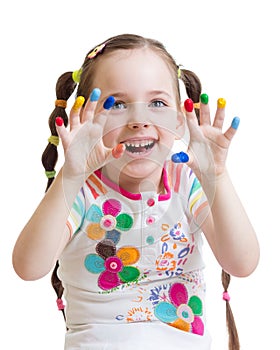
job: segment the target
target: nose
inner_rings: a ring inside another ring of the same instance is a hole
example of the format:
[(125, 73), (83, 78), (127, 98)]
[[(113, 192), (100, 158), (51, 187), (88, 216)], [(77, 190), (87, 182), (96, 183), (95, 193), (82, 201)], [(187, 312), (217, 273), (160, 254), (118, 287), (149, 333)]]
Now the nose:
[(151, 125), (147, 122), (129, 122), (128, 124), (128, 128), (136, 130), (134, 129), (144, 129), (149, 127)]
[(148, 128), (151, 124), (147, 119), (147, 111), (145, 107), (146, 106), (141, 103), (131, 105), (131, 106), (130, 112), (131, 111), (130, 117), (127, 124), (130, 129), (143, 129)]

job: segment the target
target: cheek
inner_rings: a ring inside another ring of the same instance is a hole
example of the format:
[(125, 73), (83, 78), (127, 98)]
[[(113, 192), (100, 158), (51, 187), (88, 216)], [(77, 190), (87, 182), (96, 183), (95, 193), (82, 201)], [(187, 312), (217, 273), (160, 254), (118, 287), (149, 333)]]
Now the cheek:
[(103, 137), (103, 142), (105, 146), (111, 148), (115, 146), (118, 142), (119, 131), (120, 129), (115, 126), (107, 123), (104, 128)]

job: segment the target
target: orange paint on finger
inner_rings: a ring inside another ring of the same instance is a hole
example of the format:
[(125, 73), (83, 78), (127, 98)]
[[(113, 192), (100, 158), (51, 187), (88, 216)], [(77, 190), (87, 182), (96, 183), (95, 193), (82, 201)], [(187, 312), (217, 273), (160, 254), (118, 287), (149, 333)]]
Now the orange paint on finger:
[(113, 157), (117, 159), (121, 157), (124, 151), (124, 147), (126, 147), (122, 144), (118, 144), (117, 146), (112, 149), (112, 153)]

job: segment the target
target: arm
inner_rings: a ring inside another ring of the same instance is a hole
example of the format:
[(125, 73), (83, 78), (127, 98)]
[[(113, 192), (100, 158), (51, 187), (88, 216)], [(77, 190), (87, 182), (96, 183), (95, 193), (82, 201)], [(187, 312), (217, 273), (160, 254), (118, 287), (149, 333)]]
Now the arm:
[(70, 233), (66, 225), (69, 214), (76, 195), (81, 187), (82, 183), (78, 181), (72, 181), (67, 179), (63, 179), (63, 170), (61, 170), (35, 211), (31, 218), (23, 229), (15, 245), (13, 253), (13, 265), (16, 272), (22, 279), (29, 280), (37, 279), (44, 276), (51, 270), (63, 249), (68, 242)]
[(210, 114), (208, 104), (201, 103), (200, 112), (200, 124), (199, 126), (194, 111), (186, 112), (187, 122), (190, 132), (190, 138), (189, 151), (190, 159), (189, 164), (200, 181), (209, 203), (210, 211), (202, 213), (197, 219), (217, 260), (223, 269), (229, 273), (236, 276), (246, 276), (253, 272), (258, 263), (259, 257), (259, 245), (254, 230), (231, 181), (225, 165), (229, 146), (238, 126), (238, 120), (234, 119), (232, 124), (224, 134), (222, 130), (225, 114), (225, 110), (224, 105), (218, 107), (212, 126), (210, 122)]
[[(107, 118), (103, 111), (94, 116), (97, 103), (96, 98), (93, 102), (89, 100), (81, 111), (82, 102), (77, 109), (77, 102), (73, 107), (70, 113), (70, 129), (68, 132), (58, 117), (56, 128), (64, 149), (65, 157), (64, 165), (27, 224), (23, 229), (15, 245), (13, 253), (13, 265), (15, 270), (20, 277), (27, 280), (32, 280), (37, 279), (47, 274), (52, 268), (69, 240), (69, 231), (66, 225), (69, 214), (76, 196), (88, 175), (112, 159), (112, 154), (113, 150), (105, 147), (102, 141), (103, 131)], [(117, 156), (121, 156), (122, 151), (118, 147), (118, 151), (114, 150), (114, 154), (119, 153)]]
[[(233, 275), (241, 277), (245, 277), (252, 273), (258, 264), (259, 256), (259, 245), (253, 228), (230, 179), (226, 171), (221, 177), (217, 179), (215, 186), (215, 193), (210, 207), (211, 211), (202, 225), (202, 229), (217, 260), (224, 270)], [(209, 192), (205, 183), (204, 185), (204, 192)]]

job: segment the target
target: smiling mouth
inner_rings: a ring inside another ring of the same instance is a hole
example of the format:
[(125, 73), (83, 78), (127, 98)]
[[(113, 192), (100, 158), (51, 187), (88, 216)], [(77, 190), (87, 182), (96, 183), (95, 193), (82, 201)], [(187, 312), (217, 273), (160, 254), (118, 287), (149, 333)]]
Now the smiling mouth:
[(146, 140), (142, 141), (135, 141), (125, 142), (126, 151), (127, 151), (134, 154), (143, 154), (150, 150), (154, 147), (155, 143), (155, 141), (153, 140)]

